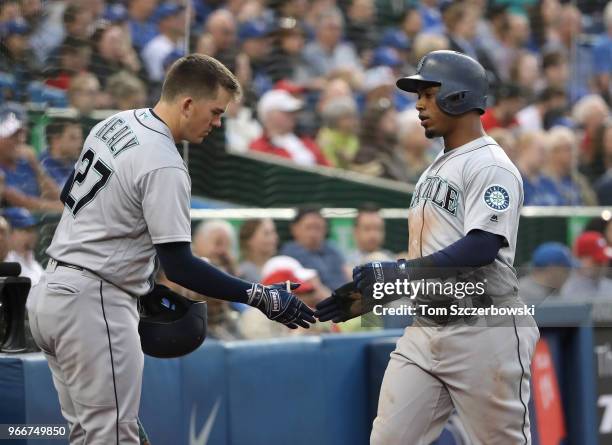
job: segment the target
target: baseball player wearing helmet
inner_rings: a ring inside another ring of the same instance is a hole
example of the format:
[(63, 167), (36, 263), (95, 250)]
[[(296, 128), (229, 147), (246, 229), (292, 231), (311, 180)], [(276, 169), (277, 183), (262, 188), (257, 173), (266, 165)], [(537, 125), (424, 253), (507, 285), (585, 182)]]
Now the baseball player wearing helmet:
[[(343, 321), (371, 310), (377, 300), (373, 299), (375, 287), (387, 283), (420, 280), (481, 284), (484, 291), (461, 299), (457, 294), (445, 295), (429, 291), (412, 294), (416, 318), (400, 339), (387, 367), (380, 392), (377, 416), (371, 434), (371, 445), (427, 445), (438, 437), (453, 408), (457, 411), (473, 444), (531, 444), (528, 409), (530, 362), (539, 334), (534, 320), (525, 309), (518, 295), (518, 283), (513, 264), (520, 211), (523, 200), (521, 176), (500, 146), (484, 132), (480, 120), (486, 104), (487, 82), (485, 71), (479, 63), (465, 55), (451, 51), (433, 51), (420, 60), (415, 75), (397, 80), (398, 88), (418, 94), (416, 108), (428, 138), (443, 137), (445, 148), (422, 175), (416, 185), (409, 211), (409, 258), (393, 262), (372, 262), (354, 268), (352, 282), (336, 290), (332, 296), (317, 305), (315, 316), (321, 320)], [(486, 307), (517, 309), (516, 314), (506, 316), (464, 315)], [(426, 307), (447, 310), (433, 313), (422, 311)], [(384, 298), (391, 300), (402, 295), (391, 295)], [(451, 305), (459, 315), (452, 316)]]
[(44, 275), (28, 300), (29, 319), (33, 337), (48, 361), (64, 416), (70, 424), (70, 444), (139, 444), (138, 416), (144, 359), (138, 332), (139, 318), (137, 298), (151, 291), (158, 261), (170, 280), (194, 291), (215, 298), (246, 303), (263, 311), (266, 316), (291, 328), (306, 327), (314, 320), (312, 311), (288, 290), (244, 281), (228, 275), (192, 255), (190, 217), (190, 176), (175, 144), (182, 140), (199, 144), (220, 121), (230, 101), (241, 94), (239, 83), (227, 68), (212, 57), (194, 54), (181, 58), (171, 67), (164, 82), (161, 98), (154, 108), (123, 111), (100, 122), (89, 133), (74, 171), (61, 194), (65, 207), (47, 254), (51, 259)]

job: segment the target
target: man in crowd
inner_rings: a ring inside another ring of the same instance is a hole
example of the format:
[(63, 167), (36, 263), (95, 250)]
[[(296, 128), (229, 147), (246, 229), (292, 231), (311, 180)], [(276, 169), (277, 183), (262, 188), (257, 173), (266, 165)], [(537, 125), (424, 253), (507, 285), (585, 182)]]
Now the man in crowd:
[(354, 222), (354, 226), (353, 233), (356, 246), (356, 249), (347, 256), (347, 264), (351, 269), (359, 265), (372, 261), (375, 256), (377, 260), (389, 261), (393, 259), (393, 255), (383, 247), (385, 236), (385, 224), (383, 218), (380, 216), (379, 209), (373, 205), (364, 205), (358, 212)]
[(608, 246), (604, 237), (601, 233), (594, 231), (586, 231), (577, 238), (574, 245), (574, 254), (578, 258), (580, 265), (571, 275), (561, 290), (561, 296), (564, 301), (577, 302), (587, 302), (603, 298), (612, 299), (612, 279), (606, 277), (606, 273), (612, 258), (612, 247)]
[[(531, 262), (533, 267), (529, 274), (519, 280), (519, 293), (529, 304), (537, 304), (543, 302), (547, 297), (552, 296), (558, 297), (560, 290), (569, 277), (572, 269), (576, 264), (569, 249), (561, 243), (555, 242), (547, 242), (538, 246), (533, 253)], [(554, 298), (547, 300), (552, 303)]]
[(32, 149), (24, 145), (24, 132), (23, 123), (13, 112), (5, 112), (0, 115), (0, 173), (4, 179), (4, 198), (11, 206), (22, 207), (33, 210), (62, 212), (63, 206), (59, 200), (59, 189), (52, 179), (43, 171)]
[(39, 159), (41, 166), (48, 176), (52, 178), (60, 189), (62, 188), (69, 177), (71, 173), (75, 163), (78, 159), (83, 143), (83, 135), (81, 126), (78, 120), (67, 118), (55, 118), (46, 126), (46, 135), (48, 146), (48, 150), (40, 155)]
[(294, 132), (296, 124), (296, 112), (301, 109), (303, 105), (302, 101), (283, 90), (271, 90), (263, 95), (259, 101), (257, 107), (258, 116), (265, 130), (263, 135), (250, 144), (250, 150), (267, 153), (291, 159), (296, 163), (303, 166), (328, 165), (328, 162), (315, 142), (311, 138), (297, 136)]
[(183, 49), (185, 33), (185, 19), (186, 21), (185, 9), (183, 6), (172, 4), (163, 4), (158, 9), (155, 14), (158, 24), (160, 34), (153, 38), (143, 49), (141, 55), (145, 65), (149, 79), (154, 82), (161, 82), (164, 78), (164, 70), (163, 63), (165, 58), (174, 51)]
[(41, 277), (43, 270), (33, 254), (38, 241), (38, 232), (36, 227), (37, 223), (35, 219), (28, 210), (21, 208), (13, 207), (4, 209), (4, 217), (7, 218), (11, 227), (9, 238), (9, 246), (10, 250), (6, 256), (5, 261), (10, 262), (18, 262), (21, 266), (21, 276), (29, 277), (33, 285), (37, 284)]
[(330, 289), (335, 289), (349, 280), (349, 275), (345, 265), (345, 261), (339, 250), (326, 240), (327, 224), (320, 212), (319, 208), (312, 206), (307, 206), (298, 209), (291, 225), (291, 233), (294, 241), (286, 243), (280, 251), (280, 255), (287, 255), (294, 258), (305, 267), (316, 270), (322, 283)]

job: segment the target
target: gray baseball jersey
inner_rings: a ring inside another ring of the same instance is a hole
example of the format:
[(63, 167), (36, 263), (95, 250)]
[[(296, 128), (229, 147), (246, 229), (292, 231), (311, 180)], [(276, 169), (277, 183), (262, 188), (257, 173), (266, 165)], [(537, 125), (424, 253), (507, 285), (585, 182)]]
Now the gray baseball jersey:
[(191, 241), (190, 206), (191, 183), (187, 168), (178, 152), (169, 128), (147, 108), (120, 112), (97, 124), (86, 138), (80, 158), (75, 167), (76, 175), (59, 224), (47, 254), (56, 260), (81, 266), (134, 295), (145, 294), (151, 287), (150, 279), (155, 269), (155, 243)]
[[(529, 314), (516, 316), (478, 317), (468, 320), (458, 316), (441, 325), (424, 317), (417, 317), (398, 342), (387, 367), (381, 388), (377, 413), (370, 439), (370, 445), (428, 444), (437, 439), (453, 408), (457, 411), (472, 444), (531, 444), (528, 403), (530, 395), (530, 361), (540, 334), (533, 319)], [(505, 243), (492, 264), (478, 269), (470, 279), (486, 280), (485, 294), (494, 297), (516, 295), (518, 285), (513, 265), (520, 210), (523, 202), (522, 182), (518, 171), (503, 151), (492, 138), (485, 136), (445, 153), (441, 153), (418, 181), (409, 212), (409, 258), (425, 256), (448, 246), (476, 228), (503, 236)], [(519, 298), (498, 298), (498, 305), (520, 310), (522, 304)], [(439, 295), (419, 295), (418, 300), (426, 304)]]
[[(448, 246), (463, 237), (472, 230), (479, 229), (500, 235), (505, 239), (505, 243), (494, 262), (478, 269), (470, 276), (470, 281), (486, 281), (486, 295), (493, 297), (516, 294), (518, 287), (516, 273), (512, 266), (515, 253), (518, 224), (523, 200), (522, 180), (519, 172), (500, 146), (490, 136), (484, 136), (446, 153), (441, 152), (428, 169), (424, 171), (416, 185), (409, 211), (409, 259), (417, 258), (431, 254)], [(419, 300), (428, 297), (419, 295)]]

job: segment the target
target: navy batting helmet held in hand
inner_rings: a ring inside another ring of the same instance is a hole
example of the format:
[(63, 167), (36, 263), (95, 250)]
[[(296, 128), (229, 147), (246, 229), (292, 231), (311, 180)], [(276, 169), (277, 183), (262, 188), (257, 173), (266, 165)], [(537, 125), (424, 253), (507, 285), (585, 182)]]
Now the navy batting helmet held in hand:
[(420, 89), (436, 86), (441, 86), (436, 96), (436, 102), (439, 108), (444, 112), (451, 115), (459, 115), (476, 109), (481, 115), (485, 112), (488, 88), (488, 82), (485, 70), (477, 61), (466, 55), (455, 51), (441, 50), (428, 53), (419, 62), (417, 66), (417, 74), (399, 79), (396, 84), (402, 90), (415, 93)]
[(192, 301), (172, 291), (165, 286), (156, 284), (152, 291), (139, 299), (141, 316), (138, 329), (140, 334), (142, 350), (147, 355), (160, 358), (170, 358), (179, 357), (191, 353), (203, 343), (207, 332), (207, 307), (205, 302)]

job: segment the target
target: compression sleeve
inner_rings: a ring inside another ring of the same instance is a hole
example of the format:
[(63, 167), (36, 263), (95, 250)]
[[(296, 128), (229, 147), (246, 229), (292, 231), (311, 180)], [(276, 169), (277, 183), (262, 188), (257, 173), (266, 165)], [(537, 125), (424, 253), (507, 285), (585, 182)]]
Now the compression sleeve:
[(193, 255), (189, 242), (171, 242), (169, 243), (155, 244), (156, 251), (167, 278), (171, 281), (200, 294), (217, 299), (245, 303), (247, 302), (247, 292), (253, 284), (232, 276)]
[(502, 236), (485, 231), (476, 229), (471, 231), (459, 240), (443, 249), (425, 257), (406, 261), (406, 266), (410, 268), (410, 279), (444, 278), (455, 275), (459, 269), (482, 267), (491, 263), (495, 260), (499, 249), (503, 247), (504, 240)]

